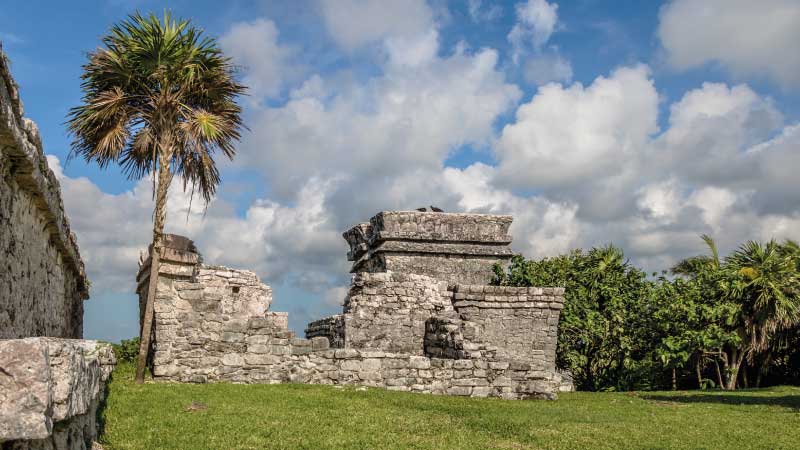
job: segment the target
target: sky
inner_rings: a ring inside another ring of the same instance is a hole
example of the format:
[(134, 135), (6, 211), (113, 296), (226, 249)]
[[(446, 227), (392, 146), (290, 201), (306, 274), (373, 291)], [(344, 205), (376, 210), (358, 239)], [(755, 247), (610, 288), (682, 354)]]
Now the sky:
[(233, 58), (250, 93), (241, 99), (247, 128), (233, 161), (219, 161), (223, 182), (216, 198), (206, 205), (172, 185), (166, 231), (191, 236), (207, 262), (254, 270), (274, 291), (272, 310), (290, 312), (290, 326), (300, 333), (307, 322), (339, 311), (350, 279), (343, 231), (383, 210), (406, 210), (435, 204), (447, 211), (513, 214), (513, 250), (533, 259), (610, 243), (621, 247), (631, 261), (649, 272), (665, 270), (682, 258), (704, 252), (701, 234), (714, 236), (724, 254), (748, 239), (800, 239), (800, 54), (800, 2), (793, 0), (671, 0), (531, 0), (510, 2), (426, 0), (173, 1), (119, 0), (64, 2), (0, 0), (0, 38), (19, 86), (26, 114), (38, 123), (50, 166), (60, 180), (64, 202), (92, 283), (90, 299), (85, 303), (85, 337), (115, 341), (139, 335), (134, 280), (140, 253), (152, 239), (152, 184), (148, 179), (128, 180), (116, 167), (100, 168), (69, 157), (71, 139), (63, 126), (68, 109), (81, 103), (80, 68), (111, 25), (135, 11), (160, 13), (166, 9), (204, 29)]

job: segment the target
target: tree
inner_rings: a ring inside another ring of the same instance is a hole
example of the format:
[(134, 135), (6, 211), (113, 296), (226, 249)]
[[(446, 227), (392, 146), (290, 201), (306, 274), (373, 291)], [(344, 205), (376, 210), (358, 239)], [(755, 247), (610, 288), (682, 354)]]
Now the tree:
[[(721, 261), (713, 239), (703, 234), (702, 238), (709, 248), (711, 255), (696, 256), (682, 261), (672, 269), (673, 273), (686, 276), (700, 292), (699, 314), (707, 315), (691, 332), (707, 338), (692, 344), (702, 353), (719, 359), (723, 365), (721, 384), (724, 389), (736, 389), (740, 373), (746, 378), (746, 372), (740, 371), (745, 362), (754, 363), (757, 359), (761, 360), (760, 376), (770, 362), (769, 352), (774, 349), (774, 337), (800, 323), (800, 281), (797, 276), (800, 259), (797, 244), (789, 240), (782, 246), (773, 241), (763, 244), (751, 240)], [(707, 337), (710, 329), (719, 331), (711, 338)]]
[[(725, 362), (723, 349), (738, 345), (740, 339), (733, 326), (738, 317), (739, 305), (734, 302), (723, 299), (718, 295), (713, 277), (718, 273), (700, 269), (692, 279), (679, 278), (671, 279), (660, 277), (653, 295), (652, 310), (655, 352), (656, 356), (665, 367), (675, 373), (676, 369), (684, 369), (692, 363), (698, 387), (703, 388), (706, 384), (702, 375), (708, 360), (714, 361), (716, 378), (714, 384), (725, 387), (725, 380), (719, 366), (720, 358)], [(677, 385), (673, 374), (673, 389)], [(710, 265), (705, 269), (714, 267)]]
[[(750, 240), (726, 258), (725, 265), (732, 279), (729, 295), (741, 303), (742, 309), (741, 332), (744, 338), (743, 347), (740, 351), (739, 360), (747, 356), (751, 363), (757, 355), (762, 354), (764, 363), (769, 364), (770, 346), (777, 335), (787, 331), (800, 323), (800, 273), (798, 269), (799, 254), (796, 243), (789, 241), (782, 246), (773, 240), (763, 244)], [(761, 372), (765, 371), (762, 364)], [(735, 373), (733, 387), (735, 386)]]
[(587, 251), (576, 250), (568, 254), (536, 261), (515, 256), (507, 272), (497, 267), (495, 282), (504, 285), (529, 286), (565, 286), (565, 303), (559, 323), (557, 362), (560, 368), (571, 370), (578, 389), (587, 390), (628, 389), (649, 387), (650, 343), (647, 308), (652, 283), (646, 280), (646, 274), (628, 263), (620, 249), (612, 245)]
[(225, 57), (214, 39), (207, 37), (187, 20), (176, 20), (166, 11), (162, 19), (152, 14), (144, 16), (137, 13), (115, 25), (102, 40), (103, 46), (88, 54), (88, 61), (83, 67), (81, 105), (69, 110), (68, 128), (74, 137), (70, 157), (79, 156), (104, 168), (111, 163), (119, 163), (131, 180), (153, 175), (155, 200), (150, 281), (142, 326), (136, 380), (142, 383), (152, 327), (153, 306), (166, 212), (167, 192), (174, 175), (182, 178), (184, 191), (191, 184), (193, 193), (197, 190), (207, 203), (214, 195), (221, 178), (213, 158), (218, 151), (230, 159), (235, 155), (234, 141), (239, 140), (242, 127), (241, 109), (235, 101), (246, 89), (234, 80), (234, 68), (229, 58)]

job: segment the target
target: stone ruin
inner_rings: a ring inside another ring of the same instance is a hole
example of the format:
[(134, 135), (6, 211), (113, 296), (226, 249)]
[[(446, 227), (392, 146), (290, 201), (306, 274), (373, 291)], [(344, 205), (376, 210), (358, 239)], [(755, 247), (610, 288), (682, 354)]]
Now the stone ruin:
[(90, 449), (98, 433), (96, 414), (105, 394), (105, 384), (115, 362), (110, 345), (83, 339), (83, 301), (88, 298), (88, 285), (82, 261), (64, 209), (58, 179), (48, 166), (36, 124), (24, 116), (17, 86), (12, 77), (5, 57), (0, 46), (0, 253), (3, 257), (0, 267), (0, 448), (5, 449)]
[[(162, 259), (154, 307), (152, 372), (156, 381), (199, 382), (355, 384), (404, 391), (481, 397), (524, 398), (555, 398), (561, 380), (555, 366), (558, 321), (563, 302), (563, 288), (489, 286), (495, 263), (505, 264), (511, 258), (510, 216), (411, 211), (393, 212), (386, 211), (344, 233), (354, 276), (341, 314), (309, 323), (304, 339), (289, 331), (287, 313), (269, 311), (273, 292), (252, 272), (205, 264), (191, 240), (170, 234)], [(149, 257), (142, 259), (137, 279), (141, 311), (144, 305), (150, 270)]]

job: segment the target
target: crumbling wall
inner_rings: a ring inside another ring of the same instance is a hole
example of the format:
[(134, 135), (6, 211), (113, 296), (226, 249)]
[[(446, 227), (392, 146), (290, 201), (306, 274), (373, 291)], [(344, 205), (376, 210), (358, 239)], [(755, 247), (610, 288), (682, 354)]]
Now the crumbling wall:
[(16, 450), (52, 449), (63, 450), (83, 450), (91, 448), (98, 434), (97, 411), (104, 401), (106, 382), (115, 364), (114, 356), (110, 345), (95, 341), (52, 338), (27, 338), (0, 341), (0, 428), (0, 445), (3, 449)]
[[(422, 275), (391, 273), (360, 273), (355, 276), (342, 314), (309, 324), (308, 339), (299, 339), (288, 328), (288, 314), (266, 311), (271, 292), (250, 272), (203, 264), (191, 246), (182, 245), (183, 250), (167, 249), (161, 266), (155, 305), (153, 373), (156, 380), (203, 383), (207, 382), (357, 384), (413, 392), (473, 396), (495, 396), (505, 398), (554, 398), (560, 382), (546, 358), (516, 358), (513, 351), (498, 351), (498, 347), (517, 341), (494, 331), (504, 326), (505, 311), (542, 308), (545, 302), (558, 313), (561, 291), (519, 290), (515, 288), (499, 288), (490, 295), (472, 286), (448, 286), (446, 282)], [(430, 322), (447, 316), (462, 342), (461, 352), (450, 352), (446, 342), (441, 343), (439, 353), (432, 352)], [(474, 315), (469, 309), (487, 305), (502, 312), (474, 323), (464, 318)], [(149, 267), (145, 262), (140, 272), (140, 293), (144, 293)], [(526, 326), (517, 326), (509, 331), (516, 336), (525, 336)], [(529, 327), (540, 327), (542, 322), (532, 322)], [(333, 342), (345, 348), (331, 348)], [(460, 315), (459, 308), (464, 309), (467, 315)], [(169, 236), (167, 244), (176, 240)]]
[(456, 285), (454, 289), (453, 306), (464, 323), (469, 325), (463, 327), (462, 332), (469, 349), (493, 353), (492, 358), (524, 361), (532, 364), (540, 370), (554, 371), (557, 342), (557, 327), (563, 303), (564, 288), (515, 287), (470, 285)]
[(0, 339), (36, 336), (82, 337), (83, 300), (88, 298), (87, 282), (75, 239), (65, 214), (60, 194), (60, 186), (53, 173), (48, 167), (36, 124), (23, 116), (23, 109), (5, 57), (0, 50), (0, 262)]
[[(504, 216), (418, 212), (383, 212), (345, 232), (355, 273), (343, 307), (344, 313), (312, 322), (306, 329), (306, 339), (299, 339), (288, 328), (286, 314), (267, 312), (268, 299), (259, 296), (268, 290), (252, 273), (205, 265), (191, 242), (181, 237), (168, 237), (155, 300), (155, 312), (153, 373), (156, 379), (171, 381), (265, 383), (296, 382), (330, 384), (359, 384), (413, 392), (510, 398), (554, 398), (561, 380), (555, 370), (555, 337), (564, 289), (497, 287), (477, 283), (488, 283), (494, 263), (504, 263), (510, 257), (508, 229), (512, 218)], [(143, 306), (149, 267), (146, 261), (140, 271), (139, 280)], [(244, 297), (238, 287), (243, 284), (252, 287)]]
[(423, 344), (426, 320), (440, 312), (452, 309), (447, 283), (426, 276), (391, 272), (377, 273), (356, 273), (344, 304), (345, 348), (373, 349), (396, 353), (405, 353), (411, 355), (423, 355)]
[(305, 329), (305, 335), (307, 339), (321, 338), (327, 340), (330, 348), (343, 348), (345, 343), (344, 332), (345, 326), (343, 314), (338, 314), (310, 322)]
[[(205, 381), (208, 370), (236, 359), (236, 355), (258, 352), (254, 336), (266, 325), (288, 331), (288, 314), (267, 312), (273, 296), (271, 289), (262, 283), (253, 272), (203, 264), (191, 241), (180, 236), (166, 235), (160, 267), (157, 293), (154, 304), (153, 351), (153, 367), (155, 376), (170, 376), (181, 373), (190, 374), (182, 381)], [(149, 281), (150, 263), (149, 258), (142, 262), (137, 280), (141, 308), (143, 312)]]

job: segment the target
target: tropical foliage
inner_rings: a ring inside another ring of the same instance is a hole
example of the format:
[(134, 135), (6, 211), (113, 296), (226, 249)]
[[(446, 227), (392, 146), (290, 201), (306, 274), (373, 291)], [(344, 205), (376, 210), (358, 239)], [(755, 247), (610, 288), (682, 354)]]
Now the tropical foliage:
[(800, 350), (800, 251), (796, 242), (748, 242), (722, 259), (712, 238), (702, 236), (710, 254), (687, 258), (659, 276), (649, 277), (626, 260), (621, 250), (613, 246), (574, 251), (568, 254), (536, 261), (515, 257), (507, 270), (496, 268), (496, 282), (505, 285), (566, 287), (566, 300), (559, 327), (558, 366), (571, 371), (580, 390), (623, 390), (689, 387), (735, 389), (739, 386), (761, 385), (764, 380), (774, 383), (795, 383), (800, 377)]

